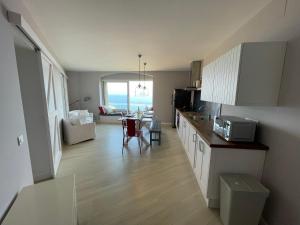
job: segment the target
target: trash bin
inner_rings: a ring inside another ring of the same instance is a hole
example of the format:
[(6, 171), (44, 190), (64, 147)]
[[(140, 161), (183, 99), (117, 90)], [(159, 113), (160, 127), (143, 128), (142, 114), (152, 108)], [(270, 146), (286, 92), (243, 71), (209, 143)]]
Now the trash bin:
[(220, 191), (220, 216), (222, 221), (224, 225), (258, 225), (259, 223), (266, 199), (269, 195), (269, 190), (264, 187), (257, 179), (252, 176), (243, 174), (225, 174), (220, 176), (220, 182), (221, 186)]

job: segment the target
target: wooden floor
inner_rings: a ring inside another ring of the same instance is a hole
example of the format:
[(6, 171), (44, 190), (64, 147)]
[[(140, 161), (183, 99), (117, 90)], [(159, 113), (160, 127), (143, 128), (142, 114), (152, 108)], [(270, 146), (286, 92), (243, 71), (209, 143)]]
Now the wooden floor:
[(77, 196), (79, 225), (221, 225), (218, 211), (207, 209), (189, 163), (175, 129), (168, 127), (162, 127), (162, 146), (154, 145), (151, 151), (149, 147), (143, 146), (142, 156), (139, 153), (137, 140), (133, 139), (129, 142), (128, 149), (124, 149), (125, 155), (121, 155), (122, 139), (122, 130), (120, 125), (97, 125), (97, 139), (72, 146), (64, 147), (63, 158), (58, 173), (59, 177), (76, 173)]

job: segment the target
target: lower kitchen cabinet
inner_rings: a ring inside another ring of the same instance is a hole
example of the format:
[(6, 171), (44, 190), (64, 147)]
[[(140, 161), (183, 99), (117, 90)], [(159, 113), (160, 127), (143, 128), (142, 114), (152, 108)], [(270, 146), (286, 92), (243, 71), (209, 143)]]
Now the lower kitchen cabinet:
[(184, 119), (183, 130), (183, 144), (186, 151), (188, 152), (189, 146), (189, 133), (190, 131), (189, 126), (190, 128), (189, 124), (186, 119)]
[(181, 140), (190, 163), (194, 172), (198, 184), (208, 207), (215, 208), (219, 208), (219, 178), (222, 173), (240, 173), (254, 175), (257, 179), (261, 179), (265, 157), (265, 150), (231, 148), (225, 147), (211, 147), (202, 137), (200, 132), (185, 118), (181, 115), (180, 121), (181, 126), (179, 136)]
[[(208, 186), (208, 182), (210, 170), (211, 156), (211, 149), (202, 139), (198, 134), (197, 137), (198, 148), (197, 155), (199, 152), (200, 157), (197, 156), (197, 160), (199, 160), (200, 168), (200, 172), (198, 177), (197, 178), (198, 183), (201, 189), (202, 193), (207, 193)], [(201, 159), (201, 163), (200, 161)]]
[(189, 141), (189, 125), (187, 121), (184, 117), (180, 116), (180, 120), (179, 125), (178, 132), (180, 139), (181, 140), (184, 147), (186, 151), (188, 151)]
[(187, 122), (188, 126), (187, 124), (189, 131), (188, 142), (187, 155), (192, 167), (194, 168), (195, 164), (195, 158), (194, 160), (196, 146), (197, 134), (196, 130), (188, 123)]

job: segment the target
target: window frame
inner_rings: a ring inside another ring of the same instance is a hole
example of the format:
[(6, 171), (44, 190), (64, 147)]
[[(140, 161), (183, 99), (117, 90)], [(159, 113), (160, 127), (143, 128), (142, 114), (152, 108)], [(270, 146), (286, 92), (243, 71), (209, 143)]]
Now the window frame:
[[(129, 82), (134, 81), (140, 81), (137, 79), (128, 80), (116, 79), (104, 79), (106, 80), (102, 80), (102, 98), (104, 105), (108, 105), (109, 101), (108, 100), (107, 83), (127, 83), (127, 110), (130, 111), (130, 97)], [(154, 83), (153, 79), (149, 80), (145, 80), (148, 81), (152, 81), (152, 90), (154, 87)], [(152, 107), (153, 105), (153, 93), (152, 95)], [(118, 109), (116, 110), (120, 110), (122, 109)], [(154, 92), (153, 90), (152, 93)], [(142, 80), (141, 82), (143, 82)]]

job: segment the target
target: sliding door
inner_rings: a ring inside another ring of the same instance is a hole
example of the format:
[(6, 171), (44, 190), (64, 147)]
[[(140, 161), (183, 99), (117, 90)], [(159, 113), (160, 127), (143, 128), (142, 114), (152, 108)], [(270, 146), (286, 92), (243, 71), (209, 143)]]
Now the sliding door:
[(44, 80), (44, 84), (47, 104), (50, 135), (51, 141), (52, 153), (53, 165), (54, 173), (56, 173), (61, 157), (62, 153), (61, 148), (61, 141), (60, 128), (59, 124), (60, 120), (63, 116), (63, 102), (60, 96), (62, 93), (62, 87), (60, 75), (54, 68), (48, 58), (42, 55), (42, 63)]

